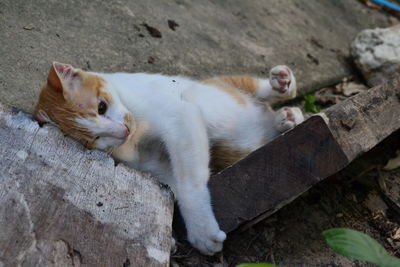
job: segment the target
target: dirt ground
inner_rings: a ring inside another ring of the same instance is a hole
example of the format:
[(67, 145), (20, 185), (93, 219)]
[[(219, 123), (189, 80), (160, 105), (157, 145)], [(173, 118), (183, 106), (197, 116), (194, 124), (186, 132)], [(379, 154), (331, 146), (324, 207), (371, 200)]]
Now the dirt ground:
[[(325, 230), (332, 228), (343, 227), (361, 231), (376, 239), (394, 256), (400, 257), (400, 168), (390, 171), (381, 170), (388, 160), (396, 156), (396, 151), (400, 149), (400, 131), (396, 131), (373, 149), (354, 161), (343, 170), (322, 182), (270, 217), (256, 225), (246, 230), (238, 230), (229, 234), (223, 252), (213, 257), (207, 257), (200, 254), (184, 241), (178, 241), (177, 250), (171, 257), (171, 266), (208, 266), (221, 267), (234, 266), (241, 263), (260, 262), (272, 263), (281, 266), (375, 266), (364, 262), (353, 261), (334, 253), (326, 244), (321, 234)], [(317, 103), (324, 108), (344, 100), (354, 94), (367, 89), (355, 70), (355, 77), (346, 78), (343, 82), (337, 85), (319, 90), (315, 93)], [(304, 100), (301, 98), (289, 104), (304, 108)], [(378, 181), (385, 181), (386, 190), (382, 189)], [(306, 117), (312, 115), (307, 112)]]

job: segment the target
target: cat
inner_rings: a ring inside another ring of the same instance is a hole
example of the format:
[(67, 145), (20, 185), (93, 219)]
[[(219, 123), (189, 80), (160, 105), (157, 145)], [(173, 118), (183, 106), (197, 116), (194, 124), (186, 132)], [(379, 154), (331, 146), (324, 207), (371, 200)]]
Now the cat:
[(209, 190), (207, 186), (211, 168), (216, 173), (305, 120), (299, 108), (284, 107), (275, 112), (268, 103), (273, 100), (292, 99), (296, 94), (296, 82), (292, 71), (286, 66), (280, 65), (271, 69), (269, 79), (261, 79), (244, 76), (229, 76), (197, 81), (185, 77), (140, 73), (115, 73), (111, 74), (88, 72), (75, 68), (71, 65), (54, 62), (51, 66), (47, 81), (40, 93), (39, 100), (35, 108), (35, 118), (41, 123), (51, 122), (56, 125), (65, 133), (78, 141), (88, 148), (109, 151), (116, 160), (123, 162), (130, 167), (151, 173), (163, 183), (168, 184), (173, 191), (185, 223), (189, 242), (203, 254), (212, 255), (221, 250), (227, 235), (220, 229), (212, 210)]

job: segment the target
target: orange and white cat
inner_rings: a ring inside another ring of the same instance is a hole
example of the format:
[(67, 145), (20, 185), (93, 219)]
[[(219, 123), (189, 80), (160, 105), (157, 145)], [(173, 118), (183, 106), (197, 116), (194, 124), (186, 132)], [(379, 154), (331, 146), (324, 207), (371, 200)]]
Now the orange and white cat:
[(61, 130), (87, 147), (110, 151), (116, 159), (122, 161), (130, 167), (151, 173), (162, 182), (168, 184), (174, 193), (187, 228), (188, 239), (192, 245), (205, 254), (211, 255), (221, 250), (226, 235), (219, 227), (212, 210), (209, 190), (207, 185), (210, 174), (210, 160), (214, 171), (225, 167), (270, 141), (283, 132), (292, 128), (304, 120), (302, 113), (298, 108), (283, 108), (275, 112), (268, 105), (268, 100), (293, 98), (296, 93), (296, 83), (292, 72), (287, 66), (277, 66), (271, 69), (269, 79), (260, 79), (243, 76), (222, 77), (199, 81), (183, 77), (141, 73), (115, 73), (111, 74), (88, 72), (75, 68), (67, 64), (53, 63), (46, 84), (42, 89), (35, 111), (35, 118), (43, 123), (50, 122), (58, 126)]

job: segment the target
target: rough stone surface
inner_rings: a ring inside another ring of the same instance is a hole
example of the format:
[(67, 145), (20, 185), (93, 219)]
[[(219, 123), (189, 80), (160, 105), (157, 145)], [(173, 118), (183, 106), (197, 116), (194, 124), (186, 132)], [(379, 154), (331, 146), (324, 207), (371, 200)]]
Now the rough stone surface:
[(224, 74), (248, 74), (265, 77), (272, 66), (283, 63), (289, 65), (297, 75), (301, 92), (336, 83), (351, 72), (349, 62), (349, 44), (362, 29), (388, 25), (386, 15), (367, 8), (356, 0), (324, 0), (244, 1), (239, 0), (203, 1), (178, 0), (174, 1), (115, 1), (39, 0), (35, 1), (1, 0), (0, 5), (0, 98), (3, 103), (31, 112), (52, 61), (66, 62), (89, 70), (108, 72), (124, 71), (133, 72), (159, 72), (171, 74), (181, 74), (200, 78)]
[(383, 29), (379, 28), (365, 30), (358, 34), (352, 45), (351, 50), (352, 55), (355, 59), (356, 64), (361, 71), (369, 85), (374, 86), (378, 85), (389, 79), (392, 75), (400, 75), (400, 24), (392, 27)]
[(22, 113), (11, 114), (0, 107), (0, 240), (0, 266), (169, 266), (169, 258), (171, 242), (171, 228), (173, 209), (173, 200), (170, 190), (162, 186), (151, 177), (119, 165), (115, 167), (112, 159), (105, 154), (97, 151), (89, 151), (67, 138), (56, 127), (41, 127), (28, 116)]

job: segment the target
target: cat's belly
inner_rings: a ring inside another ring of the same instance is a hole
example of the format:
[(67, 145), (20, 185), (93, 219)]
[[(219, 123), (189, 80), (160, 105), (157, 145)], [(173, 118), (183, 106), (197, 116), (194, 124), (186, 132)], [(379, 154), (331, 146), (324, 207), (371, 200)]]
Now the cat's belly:
[(266, 142), (271, 140), (275, 137), (277, 133), (273, 123), (274, 119), (272, 112), (265, 108), (264, 104), (255, 103), (254, 99), (244, 94), (241, 95), (241, 101), (222, 91), (210, 86), (200, 86), (184, 93), (184, 98), (199, 107), (203, 115), (209, 138), (211, 144), (222, 142), (229, 144), (236, 148), (246, 150), (252, 150), (256, 149)]
[(258, 148), (275, 137), (276, 131), (272, 122), (272, 115), (261, 110), (247, 110), (245, 109), (234, 117), (229, 115), (220, 119), (222, 121), (231, 120), (230, 124), (222, 124), (211, 122), (206, 125), (211, 143), (223, 141), (223, 143), (232, 145), (232, 147), (244, 150), (254, 150)]

